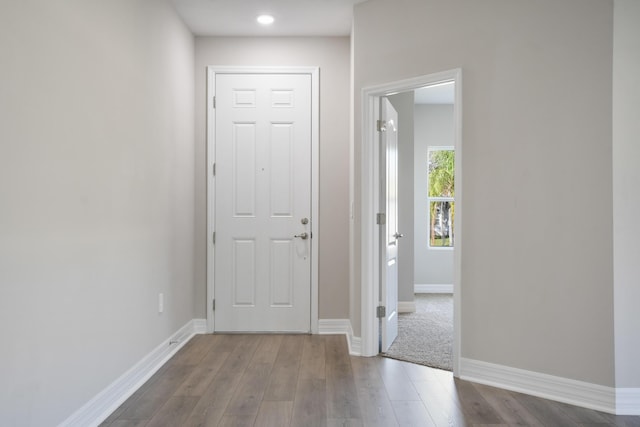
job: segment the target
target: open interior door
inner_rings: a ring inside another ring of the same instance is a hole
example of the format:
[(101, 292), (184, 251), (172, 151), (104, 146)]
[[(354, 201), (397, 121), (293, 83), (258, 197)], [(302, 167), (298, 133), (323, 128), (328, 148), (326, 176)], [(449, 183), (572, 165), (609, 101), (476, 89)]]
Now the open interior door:
[(381, 97), (380, 114), (380, 137), (381, 141), (380, 158), (380, 172), (381, 184), (380, 211), (384, 213), (380, 219), (380, 260), (381, 276), (380, 293), (383, 307), (381, 315), (381, 352), (386, 352), (397, 336), (398, 330), (398, 259), (398, 239), (403, 236), (398, 232), (398, 202), (397, 198), (398, 190), (398, 113), (386, 97)]

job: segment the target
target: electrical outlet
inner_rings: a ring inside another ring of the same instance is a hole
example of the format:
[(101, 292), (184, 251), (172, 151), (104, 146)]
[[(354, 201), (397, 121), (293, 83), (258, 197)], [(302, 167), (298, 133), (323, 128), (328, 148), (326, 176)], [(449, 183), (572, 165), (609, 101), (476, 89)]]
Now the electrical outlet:
[(158, 303), (158, 312), (161, 313), (164, 311), (164, 297), (163, 293), (161, 293), (159, 294)]

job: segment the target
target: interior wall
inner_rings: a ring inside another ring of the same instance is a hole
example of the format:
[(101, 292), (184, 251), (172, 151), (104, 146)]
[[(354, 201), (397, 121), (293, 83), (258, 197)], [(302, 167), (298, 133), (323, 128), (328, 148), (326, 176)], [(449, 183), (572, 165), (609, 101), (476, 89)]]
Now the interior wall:
[[(0, 304), (0, 379), (0, 426), (51, 426), (59, 424), (194, 317), (193, 258), (194, 153), (193, 122), (193, 37), (166, 2), (154, 0), (89, 2), (78, 0), (29, 0), (0, 3), (0, 49), (3, 61), (0, 76)], [(164, 293), (164, 313), (158, 313), (158, 293)]]
[(206, 67), (211, 65), (218, 66), (318, 66), (320, 70), (320, 197), (319, 203), (320, 217), (319, 239), (319, 315), (320, 319), (349, 318), (349, 171), (350, 41), (348, 37), (253, 38), (249, 37), (197, 37), (195, 43), (196, 160), (195, 188), (196, 208), (196, 296), (195, 309), (199, 317), (206, 317), (206, 196)]
[(440, 285), (453, 285), (453, 249), (434, 249), (429, 247), (430, 233), (428, 195), (428, 147), (433, 146), (455, 146), (453, 105), (434, 105), (416, 104), (414, 118), (415, 122), (414, 189), (414, 207), (415, 241), (414, 246), (415, 264), (415, 284)]
[(403, 236), (398, 243), (398, 302), (414, 302), (414, 296), (414, 203), (413, 168), (414, 146), (414, 91), (410, 91), (387, 97), (398, 113), (398, 230)]
[[(356, 5), (354, 18), (355, 170), (355, 194), (360, 194), (361, 106), (360, 94), (364, 87), (461, 67), (462, 73), (464, 223), (463, 228), (461, 294), (461, 357), (608, 386), (614, 384), (613, 315), (611, 100), (613, 12), (612, 1), (592, 0), (489, 1), (451, 0), (372, 0)], [(355, 258), (354, 297), (360, 297), (360, 277), (360, 257)], [(355, 254), (360, 252), (360, 221), (355, 222)], [(352, 322), (359, 327), (360, 311), (353, 313)], [(360, 202), (356, 199), (356, 218), (360, 218)], [(486, 224), (500, 224), (498, 232)]]
[(638, 337), (638, 325), (640, 325), (640, 313), (637, 308), (637, 303), (640, 299), (640, 247), (638, 243), (640, 239), (640, 194), (638, 190), (640, 183), (640, 169), (637, 164), (640, 157), (640, 145), (637, 138), (640, 133), (640, 87), (637, 82), (640, 71), (640, 2), (633, 0), (615, 0), (614, 12), (613, 105), (613, 192), (615, 321), (616, 386), (626, 388), (640, 388), (640, 341)]

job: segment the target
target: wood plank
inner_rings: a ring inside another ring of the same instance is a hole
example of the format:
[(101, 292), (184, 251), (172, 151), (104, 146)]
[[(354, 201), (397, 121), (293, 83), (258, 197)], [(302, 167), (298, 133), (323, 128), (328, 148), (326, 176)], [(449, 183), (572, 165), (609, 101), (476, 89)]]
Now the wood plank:
[(299, 379), (326, 379), (325, 368), (325, 342), (322, 336), (316, 335), (310, 335), (305, 337), (300, 366)]
[(184, 364), (176, 364), (170, 366), (142, 395), (119, 416), (119, 419), (126, 419), (130, 420), (143, 419), (150, 420), (158, 409), (160, 409), (173, 393), (186, 379), (191, 371), (191, 366)]
[(233, 395), (242, 376), (242, 373), (232, 372), (220, 372), (212, 381), (195, 406), (185, 424), (186, 427), (207, 426), (217, 426), (223, 416), (227, 406)]
[(259, 338), (257, 347), (251, 360), (247, 367), (225, 412), (225, 416), (227, 415), (246, 416), (251, 415), (255, 418), (263, 398), (265, 390), (269, 382), (270, 375), (278, 353), (280, 345), (282, 341), (282, 336), (267, 335)]
[(359, 419), (333, 418), (327, 418), (327, 427), (364, 427), (363, 420)]
[(212, 335), (196, 335), (176, 354), (172, 358), (168, 363), (170, 365), (188, 365), (193, 366), (198, 364), (204, 357), (215, 343), (216, 338)]
[(143, 427), (147, 424), (148, 420), (117, 420), (112, 423), (108, 424), (109, 426), (110, 427)]
[(391, 403), (399, 426), (432, 427), (436, 427), (436, 425), (432, 419), (422, 401), (392, 401)]
[(514, 393), (509, 391), (485, 385), (474, 383), (473, 385), (484, 398), (498, 413), (505, 423), (512, 425), (525, 425), (533, 427), (544, 427), (542, 423), (517, 400)]
[(640, 416), (626, 416), (610, 414), (606, 413), (602, 413), (602, 416), (612, 425), (619, 427), (640, 427)]
[(465, 426), (469, 424), (466, 419), (466, 415), (451, 396), (446, 387), (439, 381), (434, 379), (427, 381), (420, 381), (416, 380), (412, 381), (423, 402), (435, 424), (439, 426)]
[(377, 387), (382, 388), (384, 384), (377, 368), (377, 364), (376, 357), (355, 357), (351, 359), (351, 363), (354, 380), (357, 387), (362, 387), (373, 388)]
[[(217, 426), (222, 427), (253, 427), (256, 415), (230, 415), (225, 415)], [(211, 427), (208, 424), (207, 427)]]
[(530, 412), (534, 414), (539, 419), (543, 425), (550, 425), (555, 427), (574, 426), (577, 424), (571, 420), (568, 415), (561, 410), (557, 405), (552, 405), (550, 401), (532, 396), (523, 394), (515, 394), (516, 399)]
[(279, 349), (283, 340), (283, 335), (267, 335), (259, 338), (259, 342), (253, 357), (252, 359), (252, 363), (267, 363), (272, 365), (274, 364), (279, 353)]
[(454, 382), (456, 386), (457, 397), (461, 403), (460, 405), (468, 416), (467, 420), (473, 424), (502, 424), (504, 421), (493, 407), (484, 399), (471, 382), (457, 379)]
[(326, 381), (327, 393), (326, 397), (327, 401), (327, 417), (338, 419), (342, 418), (349, 419), (360, 419), (361, 415), (360, 406), (358, 398), (356, 384), (350, 371), (342, 376), (329, 375)]
[(268, 363), (252, 363), (246, 370), (239, 383), (234, 394), (225, 411), (225, 415), (240, 415), (244, 416), (251, 415), (254, 419), (263, 399), (264, 391), (268, 383), (272, 365)]
[(299, 379), (294, 404), (293, 414), (291, 424), (293, 426), (318, 427), (326, 425), (326, 381), (323, 379)]
[(199, 365), (195, 366), (192, 373), (174, 394), (176, 396), (201, 396), (206, 390), (211, 382), (218, 372), (230, 353), (226, 352), (213, 352), (209, 355), (207, 355)]
[(603, 414), (597, 411), (591, 409), (575, 406), (560, 402), (553, 402), (559, 409), (569, 416), (570, 419), (577, 423), (594, 424), (609, 424)]
[(298, 379), (298, 370), (294, 367), (290, 368), (284, 367), (273, 368), (262, 400), (269, 401), (293, 401), (295, 397)]
[(235, 334), (213, 334), (212, 336), (217, 337), (217, 341), (210, 351), (233, 352), (239, 342), (247, 338), (243, 335)]
[(270, 401), (294, 401), (304, 341), (304, 335), (290, 335), (283, 338), (279, 351), (270, 376), (269, 383), (264, 394), (263, 400)]
[(402, 366), (403, 362), (388, 358), (379, 357), (377, 360), (377, 367), (386, 389), (390, 400), (412, 401), (420, 401), (420, 397)]
[(348, 353), (348, 346), (344, 335), (325, 335), (325, 357), (327, 368), (337, 375), (344, 371), (351, 371), (350, 357)]
[(228, 339), (235, 344), (233, 351), (229, 355), (220, 369), (223, 372), (238, 372), (243, 373), (251, 360), (259, 343), (260, 336), (242, 335), (229, 335)]
[(256, 417), (254, 426), (259, 427), (288, 427), (291, 421), (293, 410), (293, 401), (263, 401)]
[(199, 398), (188, 396), (176, 396), (169, 399), (154, 415), (147, 425), (147, 427), (169, 427), (180, 426), (184, 424), (197, 402)]
[(378, 387), (358, 387), (358, 397), (360, 402), (363, 421), (366, 426), (379, 427), (387, 427), (398, 426), (394, 411), (390, 401), (384, 388)]
[(356, 385), (353, 376), (351, 364), (351, 359), (348, 353), (348, 348), (345, 337), (341, 335), (325, 336), (326, 366), (327, 408), (327, 417), (333, 419), (360, 419), (361, 417)]

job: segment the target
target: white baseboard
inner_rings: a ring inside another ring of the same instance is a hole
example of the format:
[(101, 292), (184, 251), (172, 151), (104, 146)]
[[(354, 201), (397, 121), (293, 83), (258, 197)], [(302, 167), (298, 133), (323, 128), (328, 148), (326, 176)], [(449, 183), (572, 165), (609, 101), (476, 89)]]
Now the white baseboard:
[(415, 301), (399, 301), (397, 306), (399, 314), (400, 313), (409, 313), (416, 312), (416, 305)]
[(453, 293), (453, 284), (414, 284), (414, 293)]
[(164, 341), (126, 372), (103, 390), (59, 425), (58, 427), (90, 427), (97, 426), (101, 423), (141, 386), (181, 348), (195, 335), (206, 331), (206, 319), (193, 319)]
[(318, 323), (319, 327), (318, 334), (323, 335), (345, 334), (347, 339), (349, 351), (349, 355), (360, 356), (361, 354), (361, 337), (354, 337), (351, 323), (349, 319), (319, 319)]
[(466, 380), (553, 400), (610, 413), (616, 413), (616, 390), (612, 387), (608, 387), (549, 375), (465, 358), (460, 358), (460, 378)]
[(640, 388), (616, 388), (616, 415), (640, 415)]
[(193, 324), (193, 333), (196, 334), (206, 334), (207, 332), (207, 319), (194, 319), (192, 320)]

